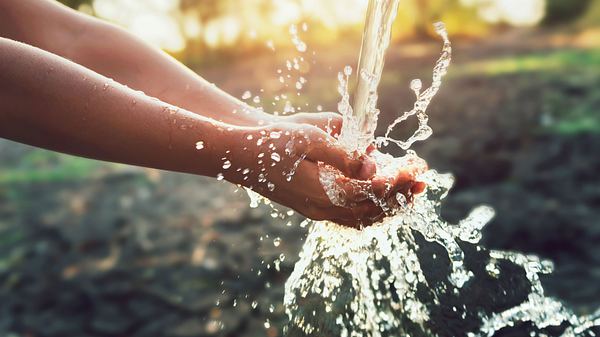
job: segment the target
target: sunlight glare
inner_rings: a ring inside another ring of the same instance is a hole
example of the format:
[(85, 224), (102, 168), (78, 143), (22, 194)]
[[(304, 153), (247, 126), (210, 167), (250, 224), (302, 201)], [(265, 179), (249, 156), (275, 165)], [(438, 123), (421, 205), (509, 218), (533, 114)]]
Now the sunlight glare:
[(182, 21), (183, 19), (183, 30), (187, 38), (192, 39), (196, 39), (202, 37), (202, 32), (203, 28), (201, 23), (198, 18), (198, 14), (195, 10), (191, 10), (186, 12), (183, 16)]
[(93, 7), (98, 16), (113, 22), (126, 29), (148, 43), (158, 47), (174, 52), (182, 50), (185, 46), (185, 42), (175, 16), (167, 14), (177, 12), (179, 7), (179, 0), (151, 0), (143, 1), (117, 0), (94, 0)]
[(229, 46), (235, 44), (241, 33), (241, 25), (238, 19), (233, 16), (224, 16), (207, 22), (204, 29), (204, 39), (206, 44), (211, 47), (224, 46)]
[(300, 8), (296, 2), (291, 0), (277, 0), (273, 2), (274, 10), (271, 15), (271, 22), (278, 26), (284, 26), (294, 22), (300, 19)]
[(545, 6), (546, 0), (495, 0), (491, 1), (481, 0), (462, 0), (462, 3), (468, 5), (480, 5), (479, 12), (480, 16), (485, 20), (492, 23), (503, 22), (516, 26), (529, 26), (534, 25), (540, 22), (544, 16), (545, 12)]

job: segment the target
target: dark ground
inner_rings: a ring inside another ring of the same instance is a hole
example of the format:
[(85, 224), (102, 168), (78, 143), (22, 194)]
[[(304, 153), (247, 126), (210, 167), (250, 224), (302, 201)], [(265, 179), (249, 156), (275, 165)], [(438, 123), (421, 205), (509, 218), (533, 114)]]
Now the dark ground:
[[(0, 336), (265, 336), (278, 336), (284, 320), (282, 303), (283, 285), (296, 260), (306, 229), (298, 227), (299, 217), (290, 228), (283, 220), (271, 218), (269, 208), (249, 209), (247, 197), (232, 186), (205, 178), (106, 164), (55, 154), (0, 140)], [(435, 170), (454, 173), (458, 180), (443, 211), (447, 218), (458, 221), (474, 206), (485, 202), (496, 208), (497, 216), (484, 232), (485, 246), (537, 254), (555, 261), (557, 271), (545, 280), (548, 293), (562, 299), (580, 313), (588, 313), (600, 307), (600, 88), (600, 33), (591, 33), (566, 35), (544, 32), (514, 31), (484, 42), (457, 42), (450, 74), (429, 112), (435, 136), (415, 148)], [(413, 101), (407, 85), (411, 78), (422, 77), (426, 83), (439, 48), (439, 42), (398, 46), (390, 53), (380, 95), (383, 124), (387, 124), (397, 112), (409, 108)], [(279, 93), (276, 71), (283, 57), (265, 55), (226, 66), (198, 71), (238, 97), (246, 90)], [(318, 102), (333, 111), (337, 100), (335, 74), (344, 64), (355, 64), (355, 46), (319, 51), (308, 77), (307, 93), (313, 110)], [(283, 252), (286, 257), (277, 273), (272, 262)], [(275, 237), (282, 237), (281, 246), (272, 244)]]

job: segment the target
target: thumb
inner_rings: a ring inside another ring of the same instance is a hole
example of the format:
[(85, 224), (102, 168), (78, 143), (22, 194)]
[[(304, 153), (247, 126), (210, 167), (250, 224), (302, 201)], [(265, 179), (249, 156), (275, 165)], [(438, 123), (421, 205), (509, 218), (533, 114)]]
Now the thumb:
[(314, 162), (321, 162), (337, 169), (342, 172), (345, 176), (357, 179), (361, 178), (361, 174), (364, 175), (363, 168), (363, 160), (356, 156), (349, 154), (343, 147), (339, 145), (335, 139), (323, 131), (317, 128), (311, 128), (311, 131), (306, 133), (307, 141), (307, 159)]

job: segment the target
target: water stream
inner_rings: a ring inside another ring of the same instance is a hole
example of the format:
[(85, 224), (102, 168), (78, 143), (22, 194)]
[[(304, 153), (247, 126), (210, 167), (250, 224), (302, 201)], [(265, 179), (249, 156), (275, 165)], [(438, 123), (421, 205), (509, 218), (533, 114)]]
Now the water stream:
[[(374, 141), (374, 135), (377, 124), (379, 112), (377, 108), (377, 90), (383, 70), (385, 59), (385, 54), (391, 39), (391, 29), (397, 13), (400, 0), (391, 0), (387, 1), (370, 1), (367, 10), (366, 21), (359, 60), (357, 82), (353, 97), (353, 104), (340, 105), (339, 109), (344, 117), (344, 127), (338, 140), (351, 151), (364, 152)], [(342, 95), (347, 94), (347, 90), (343, 89)], [(351, 75), (347, 72), (346, 76)]]
[[(552, 263), (531, 255), (486, 249), (479, 244), (482, 227), (494, 217), (494, 210), (486, 205), (475, 208), (468, 217), (457, 224), (448, 223), (440, 217), (440, 208), (454, 181), (451, 175), (429, 170), (420, 175), (419, 180), (427, 184), (426, 191), (409, 204), (399, 194), (397, 207), (381, 203), (389, 216), (382, 222), (361, 230), (346, 228), (330, 222), (317, 222), (312, 225), (298, 262), (286, 285), (284, 302), (289, 319), (286, 334), (290, 336), (339, 336), (343, 337), (418, 336), (592, 336), (600, 332), (600, 311), (587, 317), (578, 317), (558, 300), (545, 296), (539, 277), (552, 271)], [(442, 24), (435, 24), (436, 31), (443, 40), (442, 53), (434, 68), (431, 86), (423, 91), (421, 80), (413, 80), (410, 85), (417, 98), (412, 109), (400, 115), (383, 137), (375, 138), (374, 133), (377, 123), (377, 87), (382, 74), (384, 57), (399, 0), (370, 0), (353, 103), (348, 89), (352, 68), (346, 67), (339, 77), (341, 100), (338, 108), (344, 117), (344, 126), (339, 140), (348, 150), (361, 152), (373, 142), (380, 146), (394, 144), (408, 150), (413, 142), (428, 138), (432, 131), (427, 122), (426, 108), (439, 89), (450, 62), (451, 46)], [(397, 158), (377, 152), (378, 173), (392, 175), (408, 161), (419, 159), (410, 149), (404, 157)], [(419, 127), (412, 137), (403, 141), (392, 139), (389, 134), (393, 127), (413, 116), (418, 119)], [(344, 203), (326, 169), (322, 179), (333, 203)]]

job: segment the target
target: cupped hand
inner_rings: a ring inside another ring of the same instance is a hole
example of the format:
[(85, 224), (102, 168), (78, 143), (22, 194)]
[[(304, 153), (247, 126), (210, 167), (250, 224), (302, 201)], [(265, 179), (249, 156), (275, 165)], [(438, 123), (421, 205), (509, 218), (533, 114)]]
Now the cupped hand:
[[(403, 196), (406, 202), (410, 203), (415, 195), (421, 193), (426, 187), (425, 183), (417, 181), (417, 176), (427, 170), (427, 162), (416, 156), (407, 159), (400, 166), (397, 162), (398, 168), (392, 173), (377, 172), (373, 160), (369, 160), (371, 156), (380, 156), (374, 144), (367, 149), (368, 157), (363, 162), (363, 176), (373, 177), (367, 181), (351, 179), (343, 174), (337, 174), (335, 179), (338, 186), (344, 186), (344, 196), (352, 196), (344, 203), (349, 204), (367, 197), (377, 200), (378, 205), (384, 204), (389, 209), (399, 207), (398, 194)], [(307, 124), (315, 126), (335, 137), (340, 134), (343, 123), (343, 118), (339, 113), (327, 112), (319, 112), (317, 113), (299, 113), (282, 117), (286, 121), (296, 123)], [(381, 207), (380, 212), (375, 218), (363, 222), (363, 226), (380, 220), (386, 215)]]
[(358, 225), (364, 219), (371, 218), (381, 211), (372, 203), (357, 203), (351, 208), (337, 206), (332, 203), (320, 182), (319, 164), (323, 163), (335, 168), (352, 183), (371, 178), (371, 175), (365, 174), (364, 167), (373, 164), (363, 158), (355, 158), (338, 145), (333, 137), (318, 127), (306, 124), (294, 123), (277, 123), (257, 128), (242, 128), (234, 132), (236, 146), (231, 146), (229, 155), (224, 159), (232, 164), (222, 172), (226, 179), (249, 188), (276, 202), (289, 207), (312, 219), (319, 220), (327, 220), (350, 225)]
[[(408, 167), (393, 177), (374, 176), (374, 161), (366, 156), (357, 157), (349, 154), (336, 142), (335, 138), (320, 128), (308, 123), (296, 123), (276, 123), (257, 128), (243, 128), (236, 132), (234, 143), (239, 144), (230, 150), (231, 165), (224, 173), (227, 180), (247, 187), (278, 203), (289, 207), (314, 220), (328, 220), (344, 225), (354, 227), (367, 226), (383, 218), (385, 214), (380, 203), (375, 203), (366, 191), (383, 200), (394, 198), (397, 192), (409, 197), (422, 191), (423, 185), (415, 181), (418, 169)], [(335, 172), (335, 182), (343, 191), (344, 204), (335, 202), (322, 185), (324, 167), (328, 167)], [(318, 118), (312, 121), (325, 121)]]
[(374, 213), (368, 218), (361, 219), (360, 225), (368, 226), (383, 219), (387, 215), (393, 214), (399, 209), (411, 203), (415, 195), (423, 192), (426, 186), (423, 182), (418, 181), (418, 176), (427, 170), (427, 165), (424, 160), (416, 156), (409, 156), (397, 159), (389, 163), (392, 169), (388, 168), (376, 174), (368, 180), (352, 180), (330, 166), (326, 165), (321, 170), (328, 173), (330, 182), (326, 189), (329, 189), (330, 199), (338, 206), (352, 208), (357, 204), (367, 204), (371, 203), (378, 206), (379, 212)]

